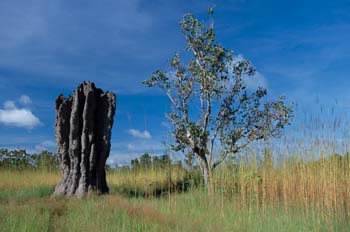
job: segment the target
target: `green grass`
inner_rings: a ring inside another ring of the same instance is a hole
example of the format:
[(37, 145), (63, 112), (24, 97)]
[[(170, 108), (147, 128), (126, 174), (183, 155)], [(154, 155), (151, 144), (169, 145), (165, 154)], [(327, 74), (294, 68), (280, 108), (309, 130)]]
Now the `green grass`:
[[(36, 184), (27, 184), (25, 188), (11, 188), (4, 186), (0, 187), (0, 231), (132, 231), (287, 231), (350, 231), (350, 223), (347, 216), (348, 208), (327, 207), (333, 205), (327, 202), (319, 205), (317, 199), (314, 205), (311, 198), (301, 201), (297, 197), (308, 197), (297, 193), (293, 196), (291, 191), (285, 190), (289, 197), (295, 197), (295, 200), (286, 201), (274, 194), (273, 186), (267, 179), (278, 184), (291, 175), (284, 168), (279, 174), (277, 170), (260, 170), (250, 171), (241, 169), (241, 178), (236, 181), (242, 184), (250, 186), (243, 195), (242, 190), (229, 192), (226, 188), (231, 188), (228, 184), (231, 177), (221, 175), (229, 175), (228, 171), (221, 170), (217, 173), (215, 185), (223, 185), (218, 190), (210, 195), (199, 187), (183, 193), (166, 194), (160, 197), (153, 197), (149, 195), (137, 198), (119, 194), (120, 189), (131, 187), (110, 183), (111, 194), (99, 197), (95, 196), (83, 199), (51, 197), (54, 185), (48, 185), (43, 182)], [(314, 188), (312, 171), (314, 167), (303, 166), (304, 171), (300, 170), (298, 175), (307, 174), (309, 178), (309, 188)], [(271, 186), (271, 192), (267, 191), (260, 196), (258, 192), (253, 191), (257, 184)], [(257, 176), (271, 172), (263, 181), (257, 181), (249, 175), (254, 171)], [(38, 178), (39, 173), (27, 172), (22, 172), (23, 178), (30, 179), (31, 174)], [(141, 192), (146, 190), (150, 186), (146, 181), (142, 190), (142, 185), (137, 185)], [(118, 173), (113, 173), (115, 180), (119, 180)], [(0, 170), (0, 178), (3, 172), (8, 176), (8, 171)], [(260, 197), (264, 195), (271, 195), (262, 201)], [(302, 180), (298, 180), (302, 186), (306, 184)], [(325, 193), (332, 195), (332, 189)], [(22, 183), (18, 179), (12, 182)], [(144, 169), (143, 176), (148, 173)], [(284, 176), (277, 178), (283, 172)], [(128, 174), (122, 173), (123, 178)], [(295, 180), (291, 176), (289, 181)], [(328, 163), (323, 163), (329, 168)], [(40, 177), (45, 178), (45, 173)]]
[(15, 199), (10, 198), (5, 203), (1, 202), (0, 215), (0, 231), (122, 231), (349, 231), (350, 227), (347, 221), (343, 221), (333, 218), (320, 217), (315, 209), (307, 212), (301, 208), (296, 207), (285, 209), (279, 205), (268, 205), (264, 208), (244, 206), (237, 203), (240, 199), (225, 200), (224, 204), (220, 204), (214, 199), (220, 199), (220, 196), (214, 197), (200, 191), (190, 193), (175, 195), (169, 198), (155, 199), (127, 199), (114, 195), (84, 199), (76, 199), (52, 198), (48, 196), (33, 195), (29, 197), (24, 195)]
[(25, 188), (16, 190), (8, 189), (10, 190), (5, 189), (0, 191), (0, 202), (4, 202), (13, 199), (35, 198), (40, 198), (51, 195), (53, 191), (53, 187), (51, 186), (38, 186), (40, 187)]
[(226, 199), (219, 195), (209, 196), (202, 192), (195, 192), (176, 196), (171, 199), (155, 200), (150, 204), (154, 207), (159, 209), (161, 212), (170, 214), (183, 224), (192, 226), (195, 231), (350, 231), (350, 226), (346, 220), (341, 220), (334, 217), (329, 218), (319, 213), (317, 209), (310, 208), (307, 212), (302, 206), (295, 206), (285, 209), (282, 204), (275, 203), (267, 204), (264, 206), (254, 204), (243, 205), (240, 198), (236, 198)]

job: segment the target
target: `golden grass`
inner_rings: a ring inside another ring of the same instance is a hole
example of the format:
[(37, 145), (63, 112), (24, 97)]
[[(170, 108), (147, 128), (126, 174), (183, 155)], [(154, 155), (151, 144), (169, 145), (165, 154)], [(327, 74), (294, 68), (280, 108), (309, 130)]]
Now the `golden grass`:
[[(30, 192), (20, 195), (3, 195), (0, 204), (0, 214), (4, 216), (0, 221), (6, 228), (25, 228), (29, 231), (45, 229), (63, 231), (68, 229), (93, 231), (109, 231), (119, 228), (121, 232), (133, 229), (139, 231), (299, 231), (349, 231), (350, 225), (349, 221), (350, 179), (350, 173), (349, 162), (345, 159), (321, 159), (316, 162), (307, 162), (291, 160), (277, 167), (270, 165), (260, 166), (253, 162), (235, 167), (224, 166), (218, 170), (213, 178), (214, 194), (209, 195), (199, 189), (192, 189), (189, 193), (168, 195), (164, 198), (130, 199), (119, 196), (112, 191), (111, 195), (103, 197), (93, 197), (85, 200), (73, 199), (52, 198), (47, 194), (42, 197), (39, 192)], [(185, 174), (182, 169), (174, 168), (170, 171), (165, 169), (115, 171), (107, 173), (109, 186), (129, 185), (147, 189), (155, 183), (168, 185), (170, 181), (181, 180)], [(0, 170), (1, 186), (0, 191), (11, 189), (15, 191), (25, 188), (38, 188), (42, 186), (54, 186), (59, 180), (59, 173), (49, 173), (38, 171), (18, 171)]]
[(16, 170), (0, 169), (0, 180), (1, 178), (0, 186), (0, 190), (13, 190), (27, 188), (31, 188), (39, 186), (53, 186), (59, 182), (60, 176), (60, 172), (50, 172), (35, 170), (21, 170), (23, 171)]
[[(112, 186), (128, 185), (145, 189), (149, 188), (155, 185), (162, 186), (167, 186), (168, 184), (183, 180), (186, 174), (182, 168), (176, 167), (172, 167), (169, 169), (162, 169), (158, 168), (150, 169), (126, 170), (120, 170), (107, 172), (107, 183)], [(0, 190), (12, 190), (42, 186), (55, 186), (59, 182), (61, 173), (58, 171), (54, 172), (50, 172), (39, 170), (20, 170), (0, 169)]]
[(241, 207), (245, 207), (264, 210), (272, 205), (281, 207), (286, 214), (296, 208), (300, 209), (300, 213), (307, 218), (313, 217), (319, 220), (323, 219), (332, 224), (335, 221), (349, 221), (350, 209), (349, 205), (350, 199), (350, 162), (346, 158), (340, 159), (324, 159), (322, 158), (316, 161), (297, 161), (293, 160), (285, 161), (280, 167), (249, 165), (242, 165), (238, 167), (236, 173), (227, 167), (218, 171), (214, 178), (214, 185), (217, 192), (221, 194), (222, 204), (227, 204), (225, 198), (233, 196), (239, 199), (236, 203)]
[(181, 181), (185, 178), (186, 174), (185, 170), (179, 167), (172, 167), (168, 168), (158, 168), (142, 169), (142, 168), (135, 170), (128, 170), (114, 171), (107, 173), (107, 180), (108, 184), (118, 186), (123, 185), (127, 185), (141, 188), (146, 189), (155, 185), (162, 186), (166, 187), (167, 185)]

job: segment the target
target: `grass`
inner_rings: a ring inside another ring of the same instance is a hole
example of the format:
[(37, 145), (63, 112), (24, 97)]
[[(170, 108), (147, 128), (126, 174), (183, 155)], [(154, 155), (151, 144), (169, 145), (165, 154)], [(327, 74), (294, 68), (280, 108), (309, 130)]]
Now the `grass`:
[[(328, 158), (315, 161), (298, 161), (291, 159), (276, 167), (270, 163), (260, 165), (254, 162), (243, 165), (227, 165), (218, 170), (213, 179), (214, 192), (210, 195), (200, 188), (194, 188), (182, 193), (169, 191), (168, 187), (184, 180), (186, 176), (182, 169), (123, 171), (108, 173), (108, 182), (111, 188), (111, 195), (83, 199), (51, 197), (54, 186), (59, 181), (59, 173), (50, 173), (39, 171), (20, 171), (0, 170), (0, 179), (4, 180), (0, 186), (0, 231), (190, 231), (350, 231), (349, 211), (350, 189), (350, 165), (348, 159)], [(167, 194), (157, 195), (155, 190), (159, 188)], [(139, 189), (131, 194), (126, 194), (128, 189)], [(137, 197), (133, 196), (136, 192), (140, 193)]]
[(134, 170), (121, 170), (109, 172), (107, 180), (111, 188), (111, 192), (117, 193), (124, 196), (131, 197), (142, 197), (147, 198), (155, 196), (158, 197), (174, 192), (180, 191), (184, 191), (188, 190), (188, 185), (186, 182), (187, 175), (184, 169), (176, 166), (175, 167), (165, 168), (151, 168), (147, 169), (141, 168)]
[(0, 169), (1, 182), (0, 183), (0, 190), (6, 189), (7, 190), (13, 190), (26, 189), (35, 187), (40, 186), (53, 186), (58, 183), (60, 177), (58, 172), (48, 172), (36, 170), (18, 170), (4, 169)]

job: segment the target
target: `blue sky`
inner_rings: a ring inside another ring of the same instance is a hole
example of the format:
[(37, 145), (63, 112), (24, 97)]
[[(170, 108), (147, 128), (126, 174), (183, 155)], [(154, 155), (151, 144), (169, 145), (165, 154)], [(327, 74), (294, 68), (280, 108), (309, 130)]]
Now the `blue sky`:
[(158, 68), (167, 69), (166, 61), (177, 51), (184, 52), (185, 42), (178, 24), (184, 13), (191, 12), (201, 19), (205, 19), (207, 8), (216, 3), (214, 16), (218, 41), (227, 48), (234, 50), (235, 54), (251, 60), (259, 72), (256, 78), (250, 85), (263, 85), (267, 88), (271, 99), (281, 94), (308, 111), (312, 111), (316, 101), (327, 108), (335, 105), (343, 110), (348, 110), (350, 99), (349, 90), (350, 82), (350, 0), (331, 1), (293, 1), (251, 0), (202, 1), (186, 0), (171, 1), (149, 0), (113, 0), (89, 1), (1, 0), (0, 8), (0, 147), (17, 148), (25, 148), (33, 152), (45, 149), (54, 150), (54, 101), (56, 96), (61, 93), (68, 95), (81, 81), (88, 80), (95, 82), (98, 87), (115, 92), (117, 96), (117, 109), (113, 131), (110, 163), (127, 163), (132, 158), (146, 152), (161, 154), (166, 150), (171, 139), (165, 115), (169, 108), (169, 104), (165, 96), (159, 91), (145, 88), (140, 82), (146, 79)]

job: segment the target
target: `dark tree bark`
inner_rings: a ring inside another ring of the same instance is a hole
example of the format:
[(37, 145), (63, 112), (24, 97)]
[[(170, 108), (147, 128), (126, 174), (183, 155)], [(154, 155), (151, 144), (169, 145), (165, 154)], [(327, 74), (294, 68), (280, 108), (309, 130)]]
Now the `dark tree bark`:
[(90, 192), (96, 192), (100, 194), (108, 193), (109, 191), (106, 180), (105, 166), (110, 150), (111, 131), (113, 124), (113, 120), (116, 104), (116, 99), (115, 94), (108, 92), (104, 93), (102, 90), (95, 87), (94, 83), (88, 82), (84, 82), (75, 90), (73, 96), (65, 99), (63, 95), (59, 95), (56, 100), (56, 119), (55, 132), (57, 147), (57, 153), (61, 162), (62, 176), (60, 183), (55, 188), (55, 195), (79, 196), (83, 196)]

